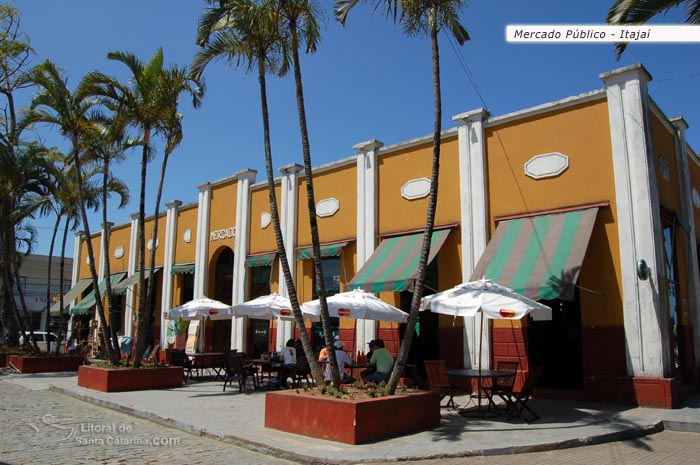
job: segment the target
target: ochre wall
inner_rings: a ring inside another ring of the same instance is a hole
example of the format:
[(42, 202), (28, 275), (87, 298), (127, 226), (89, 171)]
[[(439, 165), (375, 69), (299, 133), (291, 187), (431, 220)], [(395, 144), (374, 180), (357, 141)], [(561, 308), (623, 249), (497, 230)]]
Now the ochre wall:
[[(166, 217), (165, 213), (160, 213), (158, 220), (157, 243), (155, 258), (155, 266), (162, 266), (164, 262), (164, 258), (166, 227)], [(155, 219), (151, 218), (146, 220), (144, 229), (145, 233), (145, 266), (147, 270), (150, 266), (151, 262), (150, 256), (152, 251), (148, 249), (148, 245), (153, 236), (154, 220)], [(139, 269), (140, 265), (137, 257), (136, 268)]]
[[(253, 254), (276, 251), (277, 247), (274, 234), (274, 230), (272, 222), (265, 228), (261, 228), (261, 217), (262, 213), (266, 213), (271, 214), (268, 189), (266, 185), (261, 187), (257, 187), (251, 191), (250, 220), (249, 254)], [(281, 212), (281, 196), (279, 182), (275, 186), (278, 212)]]
[[(210, 214), (209, 233), (222, 229), (232, 228), (236, 226), (236, 215), (237, 195), (238, 185), (236, 180), (232, 180), (212, 187), (210, 199)], [(212, 260), (218, 249), (227, 245), (230, 249), (235, 250), (235, 237), (228, 237), (212, 241), (211, 236), (206, 238), (209, 242), (209, 254), (208, 259), (210, 266), (209, 274), (213, 272), (212, 264)]]
[[(611, 206), (600, 208), (582, 267), (579, 285), (605, 295), (581, 291), (582, 321), (583, 326), (600, 325), (623, 325), (621, 290), (619, 286), (620, 270), (615, 195), (607, 101), (603, 99), (514, 121), (486, 127), (488, 173), (489, 217), (569, 206), (608, 200)], [(569, 168), (557, 177), (536, 180), (524, 175), (524, 164), (534, 156), (558, 151), (569, 157)], [(495, 232), (496, 222), (490, 224), (491, 236)]]
[[(81, 247), (79, 269), (79, 279), (90, 277), (90, 268), (87, 261), (88, 257), (87, 239), (85, 237), (81, 242)], [(102, 246), (101, 239), (101, 233), (93, 234), (91, 241), (95, 262), (95, 269), (99, 277), (100, 269), (100, 251)]]
[[(112, 228), (110, 232), (109, 251), (109, 257), (110, 271), (113, 273), (121, 271), (126, 272), (128, 271), (128, 262), (130, 250), (130, 240), (131, 230), (130, 223)], [(115, 250), (120, 247), (123, 247), (124, 252), (121, 258), (115, 258)]]
[[(197, 226), (198, 208), (196, 204), (187, 208), (177, 210), (178, 214), (177, 231), (175, 235), (175, 249), (174, 264), (190, 263), (195, 261), (196, 254), (197, 232)], [(191, 239), (189, 243), (185, 242), (184, 237), (184, 232), (189, 229), (191, 232)]]

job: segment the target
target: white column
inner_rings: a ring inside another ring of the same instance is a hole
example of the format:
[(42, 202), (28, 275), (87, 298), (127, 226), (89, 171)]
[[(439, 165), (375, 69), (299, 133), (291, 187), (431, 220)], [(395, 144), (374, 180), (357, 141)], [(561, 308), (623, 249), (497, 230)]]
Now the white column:
[[(489, 116), (488, 110), (480, 108), (452, 117), (458, 126), (461, 232), (462, 260), (462, 280), (466, 282), (472, 280), (472, 274), (477, 263), (488, 243), (489, 231), (487, 188), (486, 145), (484, 131), (484, 125)], [(463, 352), (464, 363), (466, 368), (478, 366), (488, 368), (490, 364), (490, 335), (488, 319), (464, 317), (465, 330)]]
[[(663, 241), (659, 209), (659, 200), (648, 119), (649, 112), (647, 86), (652, 76), (640, 65), (633, 65), (599, 75), (606, 86), (610, 124), (619, 236), (623, 301), (623, 312), (629, 375), (659, 377), (670, 375), (670, 347), (668, 335), (668, 312), (662, 305), (661, 295), (667, 291), (664, 272)], [(647, 280), (639, 280), (637, 272), (637, 264), (642, 258), (646, 261), (651, 270), (651, 277)]]
[[(72, 274), (72, 287), (75, 286), (79, 279), (79, 271), (82, 264), (81, 260), (82, 260), (81, 252), (82, 248), (81, 246), (84, 235), (84, 231), (76, 231), (74, 241), (73, 263)], [(71, 310), (68, 326), (66, 340), (70, 341), (72, 337), (73, 323), (73, 316)], [(70, 309), (72, 310), (73, 305), (71, 302)]]
[(688, 163), (688, 152), (685, 132), (689, 127), (686, 121), (681, 117), (677, 117), (670, 120), (676, 130), (676, 157), (678, 170), (681, 205), (681, 216), (683, 221), (688, 227), (687, 235), (688, 239), (688, 257), (686, 261), (687, 267), (686, 273), (688, 282), (688, 301), (685, 306), (690, 313), (690, 321), (693, 332), (693, 344), (695, 356), (695, 366), (700, 366), (700, 273), (698, 269), (697, 253), (696, 232), (693, 209), (692, 194)]
[[(297, 241), (298, 199), (298, 188), (299, 174), (303, 168), (300, 164), (292, 164), (287, 166), (280, 168), (282, 174), (281, 183), (281, 203), (280, 220), (282, 233), (292, 278), (296, 283), (296, 260), (295, 253)], [(277, 351), (281, 350), (287, 340), (293, 336), (293, 326), (291, 321), (278, 321), (276, 349)], [(282, 270), (280, 266), (279, 277), (279, 294), (288, 298), (288, 291)]]
[[(208, 269), (208, 253), (210, 224), (210, 211), (211, 185), (207, 183), (199, 186), (197, 230), (195, 268), (194, 299), (203, 298), (206, 294), (206, 288)], [(204, 345), (204, 321), (200, 322), (198, 342), (198, 350), (202, 352)]]
[[(99, 259), (98, 278), (98, 282), (101, 283), (103, 279), (111, 279), (111, 276), (105, 276), (106, 270), (106, 261), (110, 258), (104, 254), (105, 249), (104, 244), (109, 242), (110, 230), (114, 224), (113, 222), (101, 223), (102, 230), (101, 231), (101, 241), (99, 249)], [(102, 323), (96, 311), (95, 318), (99, 328), (102, 324)], [(106, 301), (106, 292), (100, 292), (100, 296), (104, 303)], [(108, 318), (109, 314), (108, 308), (105, 308), (106, 317)]]
[[(361, 268), (372, 255), (376, 247), (378, 202), (377, 193), (377, 175), (378, 171), (376, 166), (377, 152), (384, 144), (380, 141), (373, 139), (353, 146), (357, 153), (357, 270)], [(376, 338), (376, 322), (372, 320), (358, 320), (356, 330), (357, 349), (364, 352), (368, 349), (367, 343)]]
[[(128, 276), (130, 276), (136, 272), (136, 268), (138, 253), (138, 222), (139, 214), (134, 212), (131, 216), (130, 241), (128, 261)], [(133, 324), (134, 312), (136, 301), (135, 285), (127, 287), (126, 294), (126, 302), (124, 328), (124, 336), (133, 337)]]
[[(164, 257), (162, 287), (161, 322), (160, 329), (161, 327), (160, 343), (163, 348), (167, 348), (167, 330), (168, 320), (165, 319), (165, 314), (172, 306), (172, 276), (171, 272), (174, 262), (176, 249), (177, 239), (178, 209), (182, 204), (180, 200), (175, 200), (170, 202), (166, 203), (167, 210), (166, 217), (166, 225), (164, 251)], [(156, 279), (152, 275), (149, 279)]]
[[(233, 175), (238, 179), (236, 214), (236, 233), (234, 251), (234, 262), (232, 300), (233, 305), (244, 302), (247, 278), (247, 272), (245, 263), (248, 249), (250, 230), (250, 206), (251, 200), (250, 185), (255, 183), (257, 171), (246, 169)], [(231, 339), (231, 349), (236, 349), (241, 352), (245, 351), (246, 341), (246, 317), (232, 318)]]

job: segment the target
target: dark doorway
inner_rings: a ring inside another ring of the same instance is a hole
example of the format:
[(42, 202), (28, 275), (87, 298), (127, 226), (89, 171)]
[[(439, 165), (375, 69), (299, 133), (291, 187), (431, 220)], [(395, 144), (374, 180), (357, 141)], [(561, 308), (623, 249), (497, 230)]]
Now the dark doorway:
[[(220, 253), (216, 262), (215, 271), (215, 295), (214, 299), (231, 306), (232, 300), (233, 270), (234, 264), (234, 253), (230, 248), (226, 248)], [(231, 344), (231, 320), (213, 320), (213, 332), (212, 351), (217, 352), (229, 353)]]
[(250, 339), (250, 345), (249, 343), (251, 358), (257, 359), (261, 357), (262, 354), (269, 351), (269, 334), (270, 324), (268, 320), (256, 319), (250, 319)]
[(572, 390), (583, 390), (583, 371), (581, 325), (581, 312), (578, 287), (573, 301), (551, 300), (545, 300), (539, 301), (552, 308), (552, 321), (529, 321), (528, 334), (528, 350), (530, 366), (542, 366), (543, 370), (538, 386), (545, 388)]

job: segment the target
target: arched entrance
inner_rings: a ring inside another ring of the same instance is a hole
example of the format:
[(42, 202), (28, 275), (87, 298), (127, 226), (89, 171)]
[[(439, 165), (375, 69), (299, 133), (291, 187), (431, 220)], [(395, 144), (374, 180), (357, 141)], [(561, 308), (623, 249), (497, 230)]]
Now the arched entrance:
[[(234, 259), (234, 252), (226, 246), (219, 254), (216, 260), (214, 271), (214, 294), (212, 298), (229, 305), (232, 303), (232, 294)], [(212, 350), (215, 352), (221, 352), (228, 353), (230, 350), (231, 332), (231, 320), (213, 320), (213, 329)]]

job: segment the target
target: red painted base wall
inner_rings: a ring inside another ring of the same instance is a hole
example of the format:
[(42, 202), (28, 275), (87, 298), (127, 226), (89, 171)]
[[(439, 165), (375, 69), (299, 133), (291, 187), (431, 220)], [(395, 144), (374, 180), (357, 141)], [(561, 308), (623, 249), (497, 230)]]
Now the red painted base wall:
[(73, 371), (77, 371), (79, 366), (83, 364), (85, 359), (82, 355), (76, 356), (67, 355), (61, 356), (33, 356), (9, 355), (7, 363), (11, 366), (22, 373), (58, 372)]
[(440, 393), (429, 391), (419, 391), (414, 393), (370, 399), (354, 400), (299, 394), (293, 391), (266, 392), (265, 411), (265, 427), (316, 438), (351, 444), (361, 444), (384, 438), (432, 428), (440, 424)]
[(181, 367), (134, 368), (107, 368), (88, 366), (81, 366), (78, 373), (78, 386), (104, 392), (113, 392), (172, 388), (182, 386), (183, 378), (183, 372)]

